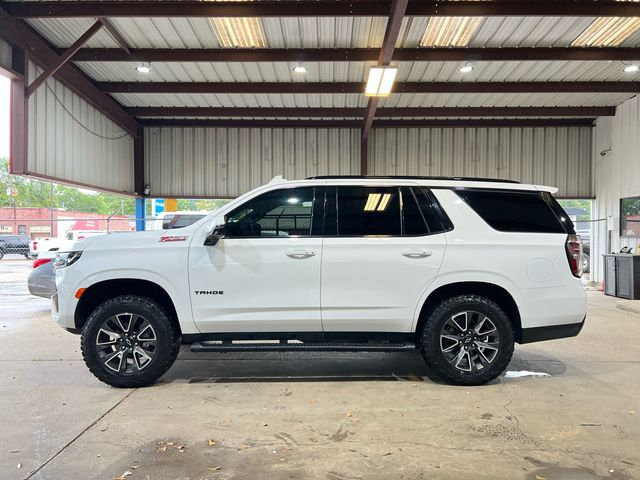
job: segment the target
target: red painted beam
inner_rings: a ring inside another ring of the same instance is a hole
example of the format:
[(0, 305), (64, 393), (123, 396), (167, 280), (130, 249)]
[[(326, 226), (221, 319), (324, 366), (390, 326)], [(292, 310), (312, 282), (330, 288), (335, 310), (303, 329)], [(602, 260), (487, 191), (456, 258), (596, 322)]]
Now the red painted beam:
[[(75, 61), (108, 62), (115, 61), (142, 62), (283, 62), (369, 62), (378, 60), (380, 50), (372, 48), (357, 48), (281, 49), (130, 49), (130, 54), (119, 48), (91, 48), (79, 50), (71, 60)], [(613, 60), (626, 61), (640, 60), (640, 48), (632, 47), (529, 47), (479, 48), (455, 47), (453, 48), (396, 48), (393, 53), (393, 61), (439, 61), (450, 62), (483, 61), (607, 61)]]
[[(103, 91), (111, 93), (205, 93), (218, 94), (241, 93), (278, 93), (307, 94), (364, 93), (365, 82), (165, 82), (97, 82), (96, 86)], [(399, 82), (394, 84), (393, 93), (545, 93), (568, 92), (595, 93), (610, 92), (635, 93), (640, 91), (640, 82), (575, 81), (553, 82)]]
[(64, 52), (56, 61), (52, 63), (27, 87), (26, 92), (27, 97), (31, 96), (45, 81), (59, 70), (83, 45), (101, 29), (103, 25), (99, 19), (77, 40), (68, 48)]
[[(0, 4), (14, 16), (22, 18), (35, 17), (94, 17), (99, 16), (116, 17), (286, 17), (327, 16), (331, 17), (346, 16), (387, 16), (391, 3), (387, 1), (361, 0), (354, 1), (338, 0), (297, 1), (293, 0), (274, 0), (225, 2), (174, 1), (165, 0), (161, 2), (143, 1), (82, 1), (4, 2)], [(633, 17), (640, 16), (640, 6), (635, 2), (618, 2), (611, 0), (585, 0), (485, 1), (481, 2), (463, 1), (412, 0), (407, 9), (407, 16), (585, 16), (589, 17), (602, 16)]]
[[(418, 118), (441, 117), (585, 117), (611, 116), (615, 115), (615, 106), (585, 106), (579, 107), (565, 106), (555, 107), (404, 107), (380, 108), (377, 113), (377, 117), (414, 117)], [(253, 107), (249, 108), (239, 107), (127, 107), (127, 112), (133, 116), (144, 117), (233, 117), (276, 118), (289, 117), (293, 118), (346, 117), (355, 117), (362, 118), (364, 113), (362, 108), (332, 108), (315, 107), (311, 108)]]
[[(388, 66), (393, 58), (393, 54), (403, 20), (408, 4), (408, 0), (393, 0), (393, 1), (386, 28), (385, 33), (378, 60), (378, 66)], [(368, 168), (368, 148), (364, 145), (368, 142), (368, 137), (378, 105), (379, 100), (376, 96), (369, 99), (363, 120), (361, 131), (361, 175), (366, 175)]]
[[(136, 136), (138, 132), (138, 125), (135, 119), (128, 115), (115, 100), (97, 88), (88, 77), (83, 74), (80, 70), (68, 62), (56, 72), (56, 78), (132, 135)], [(59, 59), (58, 53), (38, 34), (24, 23), (9, 16), (0, 7), (0, 37), (12, 45), (26, 50), (30, 59), (45, 69)]]
[[(545, 118), (527, 119), (510, 118), (506, 119), (458, 119), (384, 120), (374, 120), (372, 128), (425, 128), (429, 127), (446, 128), (474, 127), (485, 128), (501, 128), (506, 127), (515, 128), (526, 127), (593, 126), (594, 118)], [(208, 119), (140, 119), (141, 125), (145, 127), (165, 127), (169, 128), (202, 127), (246, 128), (357, 128), (361, 126), (361, 120), (276, 120)]]

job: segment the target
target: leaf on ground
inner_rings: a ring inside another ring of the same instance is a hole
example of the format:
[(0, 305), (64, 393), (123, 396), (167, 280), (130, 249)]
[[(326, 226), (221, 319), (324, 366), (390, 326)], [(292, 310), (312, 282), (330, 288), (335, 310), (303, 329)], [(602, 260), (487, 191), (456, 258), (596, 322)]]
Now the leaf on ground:
[(632, 411), (627, 412), (630, 413), (628, 414), (632, 416), (635, 415), (635, 411), (632, 410)]
[(20, 462), (17, 464), (17, 468), (20, 469), (22, 468), (22, 462)]
[(543, 476), (536, 475), (536, 480), (547, 480), (547, 478), (545, 477), (541, 477)]
[(8, 453), (18, 453), (21, 451), (19, 450), (12, 450)]
[(219, 466), (215, 466), (217, 467), (208, 467), (208, 470), (211, 471), (217, 471), (221, 469), (223, 467)]
[(126, 480), (126, 478), (132, 475), (132, 472), (128, 470), (118, 477), (113, 477), (113, 479), (111, 480)]
[(208, 446), (212, 446), (216, 445), (216, 441), (212, 439), (208, 439), (207, 442), (208, 440)]
[(347, 412), (346, 416), (348, 417), (352, 417), (353, 415), (351, 411), (350, 411), (348, 412)]
[(132, 465), (130, 468), (134, 470), (139, 468), (142, 466), (139, 464), (134, 464), (136, 465)]

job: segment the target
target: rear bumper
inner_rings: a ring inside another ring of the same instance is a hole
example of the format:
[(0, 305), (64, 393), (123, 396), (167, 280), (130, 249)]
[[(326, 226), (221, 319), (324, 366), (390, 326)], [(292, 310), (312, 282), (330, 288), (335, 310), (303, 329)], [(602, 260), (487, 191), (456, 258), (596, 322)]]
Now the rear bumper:
[(577, 336), (583, 328), (586, 318), (586, 316), (580, 323), (548, 326), (531, 328), (526, 328), (522, 330), (521, 344), (537, 342)]

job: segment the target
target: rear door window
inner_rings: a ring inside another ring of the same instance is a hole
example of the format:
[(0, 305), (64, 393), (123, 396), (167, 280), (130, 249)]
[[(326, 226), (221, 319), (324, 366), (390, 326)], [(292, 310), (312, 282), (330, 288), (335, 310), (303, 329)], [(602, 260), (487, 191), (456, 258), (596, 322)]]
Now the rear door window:
[(401, 218), (399, 189), (395, 187), (357, 187), (338, 187), (337, 212), (338, 236), (401, 236)]
[(552, 233), (566, 233), (565, 228), (561, 223), (551, 206), (545, 198), (542, 192), (470, 189), (459, 189), (455, 192), (487, 223), (496, 230), (507, 232)]

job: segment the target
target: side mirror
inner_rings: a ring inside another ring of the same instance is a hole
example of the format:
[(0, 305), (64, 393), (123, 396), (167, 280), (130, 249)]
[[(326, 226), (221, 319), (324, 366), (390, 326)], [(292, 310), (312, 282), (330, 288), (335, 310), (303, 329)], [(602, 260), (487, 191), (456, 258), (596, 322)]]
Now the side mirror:
[(225, 225), (219, 225), (214, 228), (213, 232), (208, 235), (205, 240), (204, 243), (205, 246), (215, 246), (221, 239), (225, 237)]

